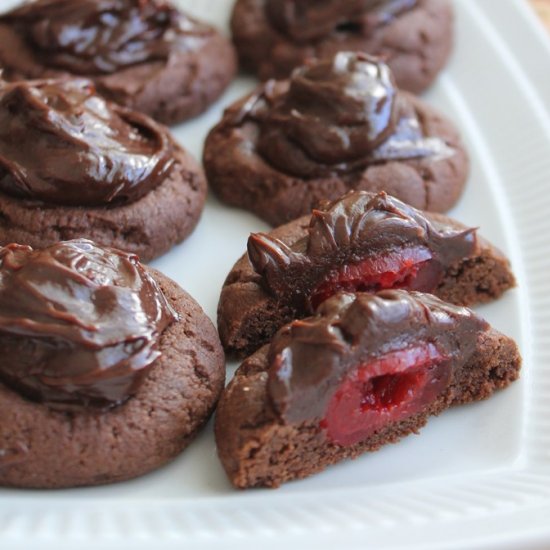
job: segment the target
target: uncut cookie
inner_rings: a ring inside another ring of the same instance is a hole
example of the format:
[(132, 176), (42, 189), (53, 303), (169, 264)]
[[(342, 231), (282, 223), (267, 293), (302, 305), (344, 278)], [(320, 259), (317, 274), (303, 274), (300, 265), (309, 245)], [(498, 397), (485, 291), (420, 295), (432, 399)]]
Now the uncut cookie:
[(93, 80), (99, 92), (109, 99), (132, 109), (140, 111), (166, 124), (173, 124), (190, 118), (202, 112), (219, 97), (232, 79), (236, 69), (235, 54), (230, 42), (215, 29), (180, 12), (166, 0), (61, 0), (36, 0), (0, 16), (0, 65), (4, 70), (4, 78), (12, 80), (67, 76), (80, 76)]
[(477, 401), (488, 397), (496, 390), (507, 386), (520, 375), (521, 358), (514, 341), (493, 329), (470, 310), (447, 304), (430, 295), (391, 289), (374, 295), (341, 293), (324, 302), (314, 316), (286, 325), (271, 342), (246, 360), (222, 395), (216, 414), (215, 431), (219, 457), (231, 482), (238, 488), (262, 486), (276, 487), (287, 481), (308, 476), (344, 459), (353, 458), (418, 431), (432, 415), (436, 415), (453, 405)]
[(458, 305), (471, 305), (495, 299), (516, 283), (509, 262), (498, 249), (476, 234), (476, 229), (469, 228), (446, 216), (419, 211), (384, 193), (352, 192), (307, 216), (276, 229), (268, 234), (252, 234), (248, 241), (248, 253), (237, 262), (227, 277), (222, 289), (218, 310), (218, 326), (221, 339), (226, 351), (241, 356), (252, 352), (268, 341), (282, 325), (313, 313), (318, 305), (338, 291), (374, 291), (391, 288), (404, 288), (434, 293), (442, 299)]
[(92, 82), (81, 79), (43, 80), (7, 83), (0, 80), (0, 246), (15, 242), (41, 248), (62, 240), (84, 237), (92, 239), (101, 244), (137, 253), (143, 261), (148, 261), (162, 254), (189, 235), (197, 224), (203, 209), (206, 195), (206, 183), (201, 169), (191, 155), (175, 142), (168, 129), (145, 115), (107, 101), (96, 94)]
[(325, 58), (342, 51), (359, 51), (384, 58), (393, 72), (400, 88), (415, 93), (420, 93), (430, 85), (446, 63), (452, 48), (454, 30), (452, 4), (447, 0), (330, 0), (320, 3), (314, 0), (236, 0), (231, 23), (233, 37), (242, 67), (259, 75), (262, 79), (287, 77), (293, 69), (314, 58)]
[(445, 212), (454, 205), (462, 193), (469, 171), (468, 156), (452, 123), (419, 99), (396, 89), (389, 68), (379, 60), (360, 54), (341, 52), (335, 56), (295, 70), (289, 81), (269, 81), (256, 91), (227, 109), (222, 120), (210, 133), (205, 143), (204, 164), (209, 183), (220, 199), (228, 204), (249, 210), (273, 225), (284, 223), (307, 213), (322, 199), (334, 199), (353, 189), (377, 192), (383, 190), (416, 207), (432, 211)]
[(87, 240), (76, 240), (57, 244), (41, 251), (18, 245), (0, 248), (0, 377), (0, 485), (13, 487), (54, 488), (104, 484), (140, 476), (172, 460), (189, 444), (211, 414), (224, 384), (225, 368), (223, 353), (214, 327), (197, 303), (171, 280), (155, 270), (141, 266), (135, 256), (114, 249), (102, 248)]

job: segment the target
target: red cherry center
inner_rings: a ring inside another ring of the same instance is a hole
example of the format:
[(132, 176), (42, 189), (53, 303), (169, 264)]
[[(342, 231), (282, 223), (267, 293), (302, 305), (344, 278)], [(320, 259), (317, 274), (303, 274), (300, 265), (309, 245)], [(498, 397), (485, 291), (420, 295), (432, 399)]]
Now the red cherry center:
[(414, 247), (390, 252), (381, 256), (368, 258), (358, 263), (345, 265), (330, 272), (326, 279), (311, 293), (310, 302), (313, 309), (330, 297), (340, 291), (357, 292), (355, 291), (374, 292), (379, 290), (397, 288), (410, 288), (420, 269), (432, 259), (432, 254), (426, 247)]
[(422, 385), (423, 379), (425, 373), (414, 368), (411, 373), (391, 374), (383, 375), (372, 378), (366, 382), (363, 391), (363, 398), (361, 404), (361, 409), (363, 412), (371, 410), (376, 411), (390, 410), (395, 407), (400, 405), (408, 399), (414, 394), (415, 389)]
[(321, 422), (321, 427), (326, 429), (330, 440), (341, 445), (353, 445), (394, 422), (398, 422), (422, 410), (435, 400), (448, 383), (450, 376), (450, 368), (444, 357), (432, 343), (424, 343), (407, 349), (392, 352), (367, 364), (362, 365), (346, 376), (334, 394), (329, 404), (325, 418)]

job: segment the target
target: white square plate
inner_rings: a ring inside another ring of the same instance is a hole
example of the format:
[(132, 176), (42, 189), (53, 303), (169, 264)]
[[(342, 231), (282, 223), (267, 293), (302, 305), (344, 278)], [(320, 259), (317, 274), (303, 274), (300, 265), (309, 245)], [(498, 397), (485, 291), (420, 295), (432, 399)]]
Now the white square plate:
[[(209, 549), (304, 547), (327, 548), (550, 548), (550, 93), (550, 43), (539, 23), (521, 0), (456, 0), (457, 44), (452, 62), (425, 98), (448, 114), (461, 128), (472, 157), (472, 171), (467, 191), (451, 215), (480, 228), (482, 233), (509, 254), (520, 285), (496, 303), (478, 309), (489, 322), (518, 341), (524, 357), (522, 380), (485, 402), (454, 409), (430, 421), (419, 437), (411, 436), (376, 453), (331, 468), (320, 475), (273, 490), (233, 491), (217, 459), (211, 426), (173, 464), (140, 479), (106, 487), (49, 492), (0, 490), (0, 548), (8, 550), (27, 548), (97, 550), (101, 548), (166, 549), (178, 548)], [(248, 234), (267, 227), (254, 216), (224, 206), (211, 197), (199, 226), (191, 238), (154, 264), (195, 296), (213, 320), (222, 282), (235, 260), (244, 252)], [(240, 77), (208, 114), (173, 130), (180, 142), (199, 157), (207, 130), (219, 120), (223, 107), (255, 85), (253, 79)], [(193, 14), (226, 28), (233, 0), (180, 0), (179, 4)]]

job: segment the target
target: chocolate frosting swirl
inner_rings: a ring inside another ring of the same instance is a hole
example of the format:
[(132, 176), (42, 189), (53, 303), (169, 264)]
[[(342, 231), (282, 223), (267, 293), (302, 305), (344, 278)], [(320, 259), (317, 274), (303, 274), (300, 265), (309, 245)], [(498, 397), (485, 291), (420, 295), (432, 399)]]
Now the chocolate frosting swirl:
[(431, 295), (392, 289), (374, 295), (341, 293), (326, 301), (313, 317), (291, 323), (282, 328), (272, 341), (269, 352), (268, 394), (275, 409), (285, 421), (294, 423), (323, 418), (330, 400), (340, 381), (352, 370), (393, 351), (406, 349), (421, 342), (434, 345), (440, 354), (450, 362), (451, 369), (467, 361), (475, 349), (478, 332), (487, 330), (488, 324), (468, 309), (448, 304)]
[(173, 165), (173, 143), (166, 129), (146, 116), (108, 102), (96, 94), (92, 82), (82, 79), (68, 80), (42, 80), (11, 83), (0, 82), (0, 190), (13, 196), (63, 205), (96, 206), (125, 203), (135, 201), (159, 185), (168, 175)]
[(41, 250), (14, 244), (0, 248), (0, 348), (2, 355), (0, 366), (0, 380), (25, 396), (58, 407), (68, 407), (92, 405), (109, 406), (121, 403), (136, 391), (148, 371), (159, 356), (158, 339), (165, 328), (178, 318), (157, 284), (141, 265), (135, 255), (113, 249), (101, 248), (87, 240), (74, 240), (57, 244)]
[(193, 50), (203, 42), (205, 36), (213, 34), (212, 28), (201, 24), (178, 11), (166, 0), (37, 0), (3, 15), (0, 20), (15, 25), (18, 30), (35, 49), (43, 65), (85, 75), (109, 74), (140, 63), (158, 61), (166, 62), (173, 52)]
[(280, 171), (303, 178), (324, 177), (361, 170), (371, 164), (433, 156), (441, 158), (451, 155), (452, 151), (443, 140), (435, 137), (424, 137), (415, 109), (396, 91), (394, 81), (388, 66), (377, 59), (361, 53), (341, 52), (329, 59), (317, 61), (294, 71), (289, 83), (268, 82), (255, 94), (234, 108), (233, 116), (227, 117), (231, 124), (241, 124), (248, 119), (256, 121), (260, 128), (257, 147), (259, 153), (267, 162)]
[(313, 291), (336, 269), (344, 265), (356, 264), (368, 258), (376, 259), (387, 254), (413, 248), (427, 251), (422, 257), (428, 262), (425, 276), (412, 281), (411, 289), (431, 292), (436, 289), (444, 274), (445, 269), (457, 261), (468, 257), (474, 253), (477, 243), (475, 229), (460, 229), (442, 222), (432, 222), (420, 211), (383, 192), (376, 195), (362, 191), (354, 191), (312, 213), (307, 236), (290, 247), (281, 241), (262, 233), (251, 235), (248, 242), (248, 256), (256, 272), (261, 275), (265, 289), (281, 303), (288, 303), (300, 310), (311, 310), (309, 299)]
[(317, 162), (332, 164), (354, 160), (380, 145), (388, 138), (395, 125), (395, 86), (388, 66), (360, 54), (340, 53), (333, 59), (321, 61), (311, 66), (297, 69), (292, 76), (289, 90), (284, 100), (276, 104), (267, 117), (268, 123), (260, 141), (260, 150), (275, 165), (279, 158), (279, 153), (298, 144), (306, 156)]
[(310, 42), (321, 39), (339, 30), (350, 30), (363, 35), (368, 35), (377, 27), (391, 22), (394, 18), (411, 9), (417, 4), (418, 0), (270, 0), (266, 0), (266, 13), (272, 23), (279, 31), (288, 36), (295, 42)]

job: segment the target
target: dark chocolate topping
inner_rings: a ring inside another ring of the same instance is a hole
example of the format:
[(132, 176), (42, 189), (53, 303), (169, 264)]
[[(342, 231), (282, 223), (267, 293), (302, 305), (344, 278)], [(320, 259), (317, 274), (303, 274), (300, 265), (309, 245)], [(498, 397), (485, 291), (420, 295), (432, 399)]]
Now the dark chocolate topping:
[(42, 64), (80, 74), (89, 75), (115, 72), (130, 66), (146, 62), (161, 61), (166, 62), (174, 51), (194, 50), (213, 32), (210, 27), (201, 24), (181, 13), (165, 0), (37, 0), (3, 15), (0, 20), (14, 26), (34, 48)]
[(229, 112), (229, 124), (241, 124), (248, 119), (258, 122), (260, 128), (257, 149), (264, 159), (280, 171), (304, 178), (322, 177), (361, 170), (370, 164), (432, 156), (444, 157), (453, 153), (442, 139), (431, 137), (425, 137), (414, 109), (397, 91), (388, 66), (375, 58), (360, 53), (340, 52), (333, 58), (296, 69), (288, 83), (268, 82), (255, 94)]
[(108, 102), (96, 94), (92, 82), (82, 79), (69, 80), (42, 80), (11, 83), (0, 82), (0, 190), (10, 195), (57, 204), (92, 206), (133, 202), (159, 185), (167, 176), (173, 165), (173, 144), (167, 130), (146, 116)]
[(390, 22), (396, 17), (411, 9), (417, 4), (417, 0), (270, 0), (266, 0), (266, 12), (271, 22), (279, 31), (288, 36), (295, 42), (309, 42), (321, 39), (335, 32), (353, 32), (360, 35), (369, 36), (375, 28)]
[(387, 255), (413, 249), (427, 251), (423, 256), (430, 264), (430, 277), (414, 280), (408, 288), (428, 292), (433, 291), (440, 282), (446, 268), (455, 262), (473, 254), (476, 247), (476, 236), (475, 229), (462, 230), (450, 225), (430, 222), (422, 212), (382, 192), (376, 195), (361, 191), (354, 191), (318, 210), (313, 211), (307, 236), (290, 247), (266, 234), (252, 234), (248, 242), (248, 253), (250, 261), (256, 272), (262, 276), (266, 290), (281, 302), (290, 303), (302, 310), (308, 308), (308, 300), (312, 292), (336, 270), (342, 266), (356, 264), (370, 258), (374, 262)]
[(282, 328), (273, 340), (269, 352), (268, 394), (275, 409), (286, 422), (299, 422), (323, 418), (332, 395), (343, 378), (353, 370), (386, 354), (414, 346), (421, 342), (435, 347), (450, 363), (451, 369), (466, 362), (475, 349), (477, 334), (489, 326), (469, 309), (450, 305), (431, 295), (397, 290), (391, 290), (375, 294), (353, 294), (341, 293), (326, 301), (313, 317), (291, 323)]
[(0, 380), (28, 397), (57, 406), (99, 405), (108, 406), (121, 403), (136, 391), (148, 370), (160, 354), (157, 345), (159, 336), (177, 317), (154, 280), (147, 274), (135, 255), (112, 249), (101, 248), (86, 239), (59, 243), (43, 250), (34, 250), (30, 247), (12, 244), (0, 249)]

